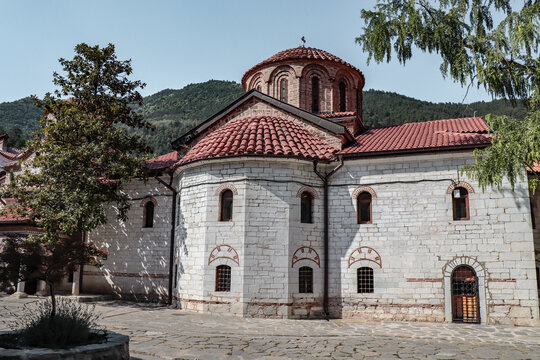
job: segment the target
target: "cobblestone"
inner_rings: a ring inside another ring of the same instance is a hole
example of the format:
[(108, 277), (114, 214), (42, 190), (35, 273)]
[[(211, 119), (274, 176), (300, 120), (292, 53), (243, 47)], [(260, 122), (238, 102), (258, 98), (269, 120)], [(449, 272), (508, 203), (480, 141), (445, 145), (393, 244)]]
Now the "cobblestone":
[[(101, 324), (108, 329), (130, 336), (130, 351), (133, 359), (153, 360), (160, 359), (262, 359), (266, 360), (279, 359), (435, 359), (439, 360), (460, 359), (540, 359), (540, 327), (521, 327), (426, 323), (381, 322), (375, 323), (341, 320), (312, 320), (250, 319), (221, 315), (199, 314), (158, 305), (112, 301), (96, 303), (96, 310), (102, 314)], [(39, 300), (34, 297), (16, 300), (6, 296), (0, 296), (0, 330), (5, 330), (10, 320), (10, 316), (25, 304)]]

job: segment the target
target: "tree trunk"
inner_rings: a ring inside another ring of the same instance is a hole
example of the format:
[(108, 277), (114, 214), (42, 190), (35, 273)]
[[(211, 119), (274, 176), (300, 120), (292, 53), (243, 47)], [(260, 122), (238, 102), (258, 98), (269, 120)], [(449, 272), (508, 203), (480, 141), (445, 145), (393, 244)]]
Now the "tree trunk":
[(49, 285), (51, 301), (52, 306), (50, 318), (53, 320), (56, 314), (56, 302), (54, 294), (53, 285), (52, 281), (47, 284)]

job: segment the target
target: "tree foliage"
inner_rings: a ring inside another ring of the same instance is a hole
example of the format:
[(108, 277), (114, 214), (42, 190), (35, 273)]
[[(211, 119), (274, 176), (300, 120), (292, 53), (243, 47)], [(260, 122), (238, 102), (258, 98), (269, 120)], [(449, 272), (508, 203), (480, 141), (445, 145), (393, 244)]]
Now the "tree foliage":
[(482, 187), (495, 184), (500, 185), (506, 176), (513, 187), (517, 178), (523, 175), (523, 167), (540, 161), (540, 153), (537, 148), (538, 130), (538, 101), (540, 89), (540, 61), (538, 55), (538, 47), (540, 43), (540, 1), (523, 0), (523, 6), (517, 11), (513, 10), (509, 0), (386, 0), (378, 2), (373, 10), (363, 10), (361, 15), (365, 22), (364, 33), (355, 40), (369, 53), (369, 60), (374, 59), (378, 62), (389, 61), (393, 51), (403, 65), (411, 58), (416, 48), (429, 53), (437, 52), (442, 60), (440, 68), (442, 74), (464, 85), (475, 85), (483, 88), (495, 97), (503, 97), (515, 103), (517, 99), (525, 100), (528, 112), (524, 120), (507, 117), (487, 117), (493, 136), (493, 147), (475, 151), (476, 165), (466, 168), (467, 172), (477, 179)]
[(141, 116), (133, 111), (132, 104), (142, 105), (142, 97), (137, 90), (145, 85), (139, 81), (132, 81), (127, 77), (133, 72), (130, 61), (117, 61), (114, 45), (110, 44), (106, 47), (92, 46), (83, 43), (75, 47), (75, 55), (72, 60), (60, 59), (65, 75), (54, 73), (53, 83), (59, 87), (53, 94), (49, 93), (41, 100), (34, 98), (36, 105), (46, 111), (35, 137), (29, 144), (29, 148), (35, 155), (20, 173), (13, 174), (5, 192), (18, 202), (9, 208), (12, 213), (27, 219), (44, 232), (17, 241), (21, 253), (36, 253), (41, 260), (23, 265), (34, 268), (34, 276), (46, 280), (51, 288), (59, 276), (65, 275), (66, 267), (73, 264), (92, 262), (98, 264), (99, 257), (103, 255), (90, 243), (81, 241), (80, 235), (94, 229), (108, 221), (103, 204), (112, 204), (117, 211), (119, 218), (125, 220), (129, 208), (128, 195), (122, 191), (122, 185), (135, 177), (145, 178), (145, 159), (142, 155), (149, 150), (140, 137), (127, 130), (153, 127)]

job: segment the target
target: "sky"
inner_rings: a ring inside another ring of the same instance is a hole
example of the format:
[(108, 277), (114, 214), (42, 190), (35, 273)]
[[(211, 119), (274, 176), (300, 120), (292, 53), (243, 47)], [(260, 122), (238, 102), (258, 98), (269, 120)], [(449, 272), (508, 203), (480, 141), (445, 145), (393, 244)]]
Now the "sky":
[(366, 80), (365, 88), (395, 92), (418, 99), (436, 102), (471, 102), (492, 99), (483, 89), (472, 88), (465, 99), (466, 89), (448, 79), (444, 79), (439, 69), (440, 57), (417, 51), (404, 67), (394, 57), (390, 63), (378, 64), (374, 62), (367, 64), (367, 56), (354, 39), (362, 33), (363, 21), (360, 16), (361, 7), (371, 8), (376, 1), (329, 0), (279, 0), (265, 1), (181, 0), (0, 0), (0, 102), (12, 101), (34, 94), (41, 98), (46, 92), (55, 90), (52, 80), (53, 71), (61, 72), (58, 58), (73, 58), (75, 44), (84, 42), (91, 45), (105, 46), (109, 43), (115, 44), (118, 60), (131, 59), (134, 70), (132, 79), (141, 80), (148, 85), (140, 92), (145, 96), (167, 88), (178, 89), (190, 84), (214, 79), (240, 82), (242, 76), (250, 67), (282, 50), (299, 46), (301, 37), (305, 35), (307, 46), (323, 49), (354, 65), (362, 71)]

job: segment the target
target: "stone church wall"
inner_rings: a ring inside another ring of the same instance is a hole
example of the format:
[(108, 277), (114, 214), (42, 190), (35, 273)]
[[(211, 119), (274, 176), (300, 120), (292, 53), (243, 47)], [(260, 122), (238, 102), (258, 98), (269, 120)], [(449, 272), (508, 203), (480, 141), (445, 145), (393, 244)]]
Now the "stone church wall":
[[(451, 194), (446, 193), (453, 180), (458, 181), (458, 169), (472, 159), (470, 153), (436, 154), (347, 161), (331, 180), (330, 241), (331, 246), (330, 293), (333, 315), (374, 320), (452, 321), (450, 286), (450, 272), (460, 264), (470, 265), (476, 271), (479, 282), (479, 297), (481, 321), (493, 324), (532, 324), (538, 322), (538, 297), (536, 291), (532, 233), (527, 182), (519, 182), (513, 193), (507, 183), (501, 190), (488, 188), (483, 192), (474, 182), (462, 177), (459, 180), (469, 182), (474, 192), (469, 191), (470, 220), (453, 221)], [(371, 224), (356, 224), (356, 202), (352, 195), (358, 188), (367, 186), (374, 190)], [(356, 293), (356, 269), (361, 266), (372, 267), (374, 272), (374, 293)], [(356, 250), (361, 248), (362, 256)]]
[[(146, 185), (141, 181), (135, 181), (126, 185), (125, 190), (132, 199), (127, 222), (122, 222), (116, 219), (116, 210), (112, 207), (107, 207), (109, 222), (89, 234), (88, 240), (93, 241), (100, 247), (109, 251), (108, 259), (104, 260), (102, 268), (96, 268), (88, 265), (84, 267), (82, 293), (110, 294), (119, 298), (135, 299), (143, 301), (158, 301), (167, 298), (169, 263), (169, 256), (171, 201), (171, 191), (151, 177)], [(154, 211), (154, 225), (151, 229), (143, 227), (143, 209), (142, 204), (150, 198), (154, 199), (156, 204)], [(168, 176), (164, 176), (162, 180), (169, 182)]]

